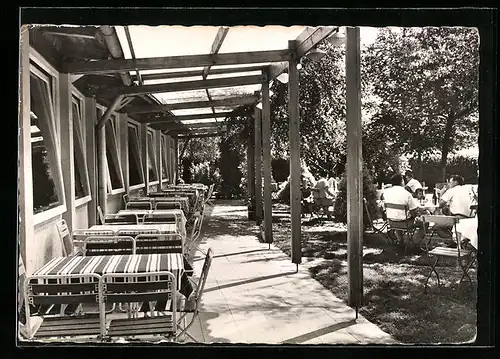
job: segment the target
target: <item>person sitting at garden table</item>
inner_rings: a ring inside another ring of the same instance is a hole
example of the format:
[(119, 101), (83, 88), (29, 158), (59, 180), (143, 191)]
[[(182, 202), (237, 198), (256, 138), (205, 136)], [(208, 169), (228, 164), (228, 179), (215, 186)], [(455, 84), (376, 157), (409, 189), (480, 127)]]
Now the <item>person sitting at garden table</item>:
[(471, 211), (470, 207), (474, 204), (472, 200), (471, 187), (464, 185), (464, 178), (459, 175), (453, 175), (449, 183), (449, 188), (442, 195), (439, 202), (439, 207), (442, 209), (443, 213), (464, 218), (469, 218), (471, 215)]
[(406, 184), (405, 189), (406, 189), (413, 195), (415, 195), (416, 190), (419, 189), (423, 188), (421, 184), (418, 180), (414, 178), (413, 173), (410, 169), (405, 172), (405, 180)]
[(314, 186), (313, 191), (313, 195), (315, 204), (323, 208), (323, 212), (327, 214), (328, 219), (332, 219), (328, 209), (333, 204), (335, 194), (330, 191), (329, 187), (329, 183), (326, 177), (326, 171), (322, 170), (320, 174), (320, 178)]
[(403, 178), (402, 174), (394, 174), (390, 179), (391, 187), (385, 189), (380, 198), (386, 203), (405, 205), (408, 207), (408, 211), (390, 208), (386, 208), (386, 216), (388, 220), (404, 223), (406, 221), (409, 228), (417, 227), (414, 235), (416, 241), (421, 241), (424, 237), (425, 233), (423, 230), (422, 221), (419, 220), (419, 204), (417, 199), (413, 197), (411, 193), (404, 187)]

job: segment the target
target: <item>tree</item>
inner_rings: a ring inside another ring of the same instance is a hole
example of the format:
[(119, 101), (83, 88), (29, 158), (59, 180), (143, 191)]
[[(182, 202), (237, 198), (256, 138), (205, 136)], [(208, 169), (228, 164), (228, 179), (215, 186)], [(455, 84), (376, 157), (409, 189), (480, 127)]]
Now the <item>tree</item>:
[(461, 146), (477, 139), (478, 125), (477, 111), (478, 107), (478, 70), (479, 58), (478, 54), (479, 38), (476, 29), (456, 27), (423, 28), (381, 29), (375, 42), (367, 48), (363, 56), (362, 77), (371, 80), (370, 90), (378, 100), (378, 110), (372, 121), (395, 141), (387, 143), (391, 151), (407, 154), (416, 155), (421, 165), (423, 157), (438, 150), (441, 154), (440, 166), (443, 178), (446, 174), (446, 165), (448, 154), (452, 153)]

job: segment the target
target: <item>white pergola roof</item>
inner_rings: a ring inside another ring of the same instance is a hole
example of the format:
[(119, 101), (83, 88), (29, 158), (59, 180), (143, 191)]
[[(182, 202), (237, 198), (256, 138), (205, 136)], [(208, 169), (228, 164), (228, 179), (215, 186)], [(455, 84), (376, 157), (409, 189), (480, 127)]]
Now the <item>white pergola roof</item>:
[[(220, 27), (214, 26), (141, 26), (128, 26), (132, 48), (130, 48), (125, 27), (121, 26), (115, 27), (124, 55), (125, 59), (133, 59), (132, 50), (136, 58), (152, 58), (178, 56), (201, 55), (212, 53), (214, 41), (218, 35)], [(289, 27), (281, 26), (235, 26), (229, 28), (216, 53), (221, 54), (225, 53), (287, 50), (289, 40), (294, 40), (307, 28), (303, 26), (293, 26)], [(261, 84), (248, 85), (161, 93), (152, 94), (163, 104), (170, 104), (182, 102), (218, 100), (232, 96), (251, 95), (261, 90)], [(199, 71), (201, 75), (163, 79), (144, 79), (143, 85), (161, 84), (188, 81), (203, 81), (202, 71), (203, 67), (184, 68), (153, 70), (139, 70), (140, 76), (185, 71)], [(261, 70), (247, 71), (222, 74), (208, 74), (206, 79), (227, 78), (242, 76), (261, 75)], [(189, 115), (213, 113), (211, 107), (190, 109), (172, 110), (173, 115)], [(248, 64), (228, 65), (212, 66), (210, 70), (249, 67), (249, 63)], [(222, 112), (232, 109), (225, 107), (214, 107), (215, 112)], [(251, 67), (272, 65), (270, 63), (256, 63)], [(132, 76), (136, 75), (137, 71), (129, 71)]]

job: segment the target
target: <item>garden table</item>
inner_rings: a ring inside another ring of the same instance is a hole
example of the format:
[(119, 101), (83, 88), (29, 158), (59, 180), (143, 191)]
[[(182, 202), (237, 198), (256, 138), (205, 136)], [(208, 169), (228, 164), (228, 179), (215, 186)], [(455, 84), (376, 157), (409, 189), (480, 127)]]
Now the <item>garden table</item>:
[(122, 214), (126, 215), (131, 214), (136, 214), (141, 221), (145, 214), (171, 214), (175, 215), (176, 219), (177, 227), (180, 234), (185, 238), (187, 234), (186, 231), (186, 223), (187, 221), (185, 216), (183, 210), (179, 209), (154, 210), (133, 209), (129, 209), (127, 210), (121, 210), (116, 213), (118, 214)]
[(144, 273), (166, 271), (173, 273), (177, 281), (177, 288), (181, 293), (187, 297), (192, 293), (193, 289), (185, 270), (192, 269), (181, 253), (169, 253), (167, 254), (147, 254), (125, 255), (87, 256), (59, 257), (54, 258), (42, 267), (34, 272), (33, 276), (49, 275), (54, 277), (50, 279), (43, 280), (47, 283), (42, 283), (38, 280), (39, 284), (49, 284), (52, 282), (59, 283), (63, 282), (72, 274), (96, 274), (100, 276), (111, 273)]

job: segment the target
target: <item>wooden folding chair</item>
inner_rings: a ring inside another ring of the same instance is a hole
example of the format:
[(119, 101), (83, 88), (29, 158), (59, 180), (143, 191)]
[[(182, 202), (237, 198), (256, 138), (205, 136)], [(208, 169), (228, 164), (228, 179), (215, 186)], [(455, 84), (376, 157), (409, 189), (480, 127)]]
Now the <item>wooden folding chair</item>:
[[(405, 255), (407, 252), (407, 241), (405, 241), (405, 237), (408, 238), (411, 243), (414, 244), (413, 238), (416, 230), (417, 229), (414, 223), (407, 220), (396, 220), (387, 218), (387, 233), (392, 230), (396, 235), (398, 241), (404, 244), (405, 250)], [(409, 210), (408, 206), (400, 204), (388, 203), (386, 201), (385, 205), (386, 209), (403, 210), (405, 213), (405, 218), (408, 218)]]
[[(424, 226), (426, 237), (427, 256), (428, 256), (431, 269), (425, 280), (424, 293), (426, 293), (428, 282), (433, 273), (435, 273), (438, 281), (438, 288), (440, 288), (440, 279), (436, 267), (441, 257), (442, 258), (456, 258), (459, 266), (463, 272), (459, 283), (459, 287), (465, 278), (467, 278), (472, 289), (472, 280), (468, 273), (476, 261), (476, 252), (473, 248), (465, 249), (459, 238), (456, 228), (459, 218), (453, 216), (433, 215), (428, 216), (423, 216)], [(449, 228), (453, 228), (453, 234), (452, 238), (456, 243), (456, 248), (442, 247), (436, 247), (431, 249), (432, 240), (434, 237), (435, 231), (439, 228)], [(431, 257), (436, 258), (432, 261)], [(427, 222), (428, 226), (425, 225)]]
[[(202, 297), (206, 282), (213, 258), (213, 251), (210, 247), (206, 254), (202, 270), (198, 282), (194, 281), (192, 277), (188, 277), (196, 289), (187, 299), (181, 297), (177, 298), (178, 303), (177, 306), (179, 312), (183, 314), (179, 317), (178, 325), (180, 330), (176, 337), (176, 341), (184, 335), (186, 335), (195, 342), (197, 341), (189, 332), (189, 330), (198, 317), (200, 310)], [(191, 320), (186, 325), (186, 317), (191, 313)]]
[(99, 206), (97, 206), (97, 210), (99, 219), (100, 220), (100, 224), (105, 224), (105, 217), (101, 207)]
[[(100, 307), (100, 313), (101, 326), (107, 328), (104, 334), (105, 338), (118, 337), (135, 337), (155, 335), (160, 335), (169, 338), (174, 338), (177, 331), (177, 303), (173, 299), (177, 297), (176, 278), (173, 273), (166, 271), (160, 272), (134, 273), (107, 273), (102, 276), (101, 281), (102, 293)], [(129, 312), (128, 318), (120, 319), (112, 319), (107, 327), (106, 322), (105, 303), (150, 303), (150, 313), (151, 317), (146, 316), (139, 318), (137, 311)], [(172, 309), (168, 314), (160, 316), (153, 310), (154, 306), (151, 303), (162, 302), (167, 302)]]
[(96, 274), (71, 274), (62, 276), (58, 275), (46, 275), (28, 276), (25, 281), (25, 292), (26, 332), (29, 339), (43, 337), (84, 336), (101, 336), (103, 332), (99, 320), (99, 316), (86, 314), (80, 315), (65, 315), (63, 311), (60, 315), (47, 316), (43, 313), (32, 313), (42, 317), (43, 320), (40, 326), (32, 332), (31, 327), (31, 320), (30, 305), (37, 306), (45, 306), (77, 304), (85, 303), (100, 304), (100, 286), (99, 282), (100, 276)]
[(389, 222), (385, 221), (380, 225), (376, 226), (370, 214), (368, 207), (366, 198), (363, 198), (363, 201), (364, 207), (367, 217), (370, 228), (374, 233), (378, 233), (384, 236), (387, 240), (388, 243), (389, 241), (394, 245), (393, 241), (387, 234), (387, 233), (383, 231), (388, 227), (388, 223)]
[(177, 218), (175, 214), (171, 213), (149, 213), (144, 215), (143, 219), (143, 223), (145, 224), (164, 223), (175, 223), (177, 222)]
[(66, 221), (63, 219), (56, 222), (56, 227), (61, 241), (62, 247), (63, 256), (72, 256), (78, 254), (78, 252), (75, 248), (72, 236), (69, 231)]

